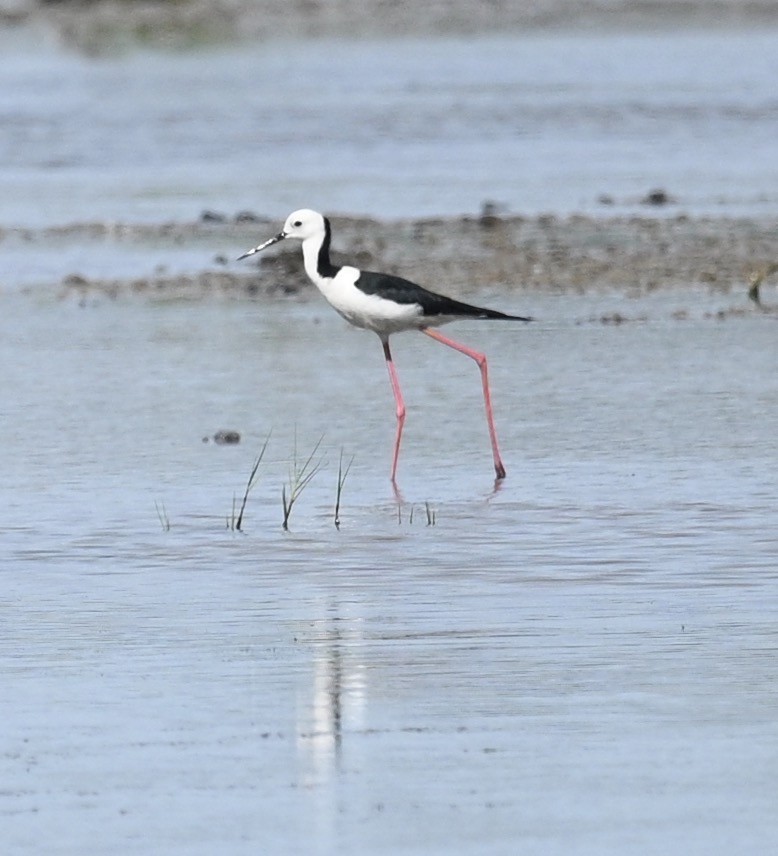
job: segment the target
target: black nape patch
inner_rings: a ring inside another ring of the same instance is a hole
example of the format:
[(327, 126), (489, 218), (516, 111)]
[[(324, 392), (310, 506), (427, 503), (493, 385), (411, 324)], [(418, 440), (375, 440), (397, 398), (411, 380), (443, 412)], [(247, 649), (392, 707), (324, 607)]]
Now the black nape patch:
[(339, 268), (333, 265), (330, 259), (331, 227), (329, 219), (324, 217), (325, 234), (319, 252), (317, 262), (317, 271), (320, 276), (327, 278), (333, 278), (337, 273)]

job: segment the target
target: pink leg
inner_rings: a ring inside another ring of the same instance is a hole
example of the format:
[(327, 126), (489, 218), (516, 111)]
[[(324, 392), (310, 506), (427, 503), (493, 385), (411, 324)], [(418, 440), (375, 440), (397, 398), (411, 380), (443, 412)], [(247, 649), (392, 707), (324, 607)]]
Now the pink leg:
[(434, 339), (470, 357), (478, 364), (481, 375), (485, 407), (493, 455), (495, 472), (498, 480), (505, 478), (506, 472), (500, 455), (493, 415), (488, 377), (487, 359), (485, 355), (444, 336), (435, 330), (423, 327), (422, 332)]
[(396, 474), (398, 463), (401, 439), (405, 418), (406, 410), (400, 387), (399, 380), (392, 358), (388, 342), (388, 340), (382, 340), (383, 348), (390, 379), (396, 403), (396, 412), (397, 424), (391, 474), (391, 479), (394, 484), (396, 481)]

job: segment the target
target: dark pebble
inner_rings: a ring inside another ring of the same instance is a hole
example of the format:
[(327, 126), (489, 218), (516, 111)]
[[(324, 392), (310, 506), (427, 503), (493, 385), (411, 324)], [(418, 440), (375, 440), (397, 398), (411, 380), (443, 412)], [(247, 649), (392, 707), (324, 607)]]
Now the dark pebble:
[(227, 219), (224, 214), (210, 210), (204, 210), (200, 216), (200, 221), (204, 223), (224, 223)]
[(664, 189), (655, 189), (648, 192), (646, 196), (641, 201), (642, 204), (656, 206), (662, 206), (670, 203), (674, 201), (670, 195)]
[(499, 203), (491, 200), (485, 200), (481, 206), (481, 211), (479, 217), (479, 223), (482, 227), (489, 228), (496, 226), (500, 221), (500, 217), (506, 207)]
[(258, 222), (261, 220), (257, 215), (250, 211), (241, 211), (236, 214), (234, 219), (236, 223), (249, 223)]
[(84, 287), (89, 284), (88, 280), (80, 274), (71, 274), (66, 276), (63, 280), (64, 285), (71, 287)]

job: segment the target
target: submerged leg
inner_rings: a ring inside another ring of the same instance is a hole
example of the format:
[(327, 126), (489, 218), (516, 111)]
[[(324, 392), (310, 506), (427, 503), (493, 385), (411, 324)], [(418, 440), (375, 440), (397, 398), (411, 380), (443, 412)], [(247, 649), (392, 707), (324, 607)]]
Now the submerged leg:
[(485, 355), (444, 336), (435, 330), (423, 327), (422, 332), (434, 339), (470, 357), (478, 364), (481, 375), (484, 401), (493, 455), (495, 473), (498, 480), (505, 478), (506, 472), (500, 455), (492, 409), (490, 389), (488, 379), (488, 369)]
[(397, 423), (391, 473), (391, 479), (393, 483), (396, 481), (396, 474), (398, 463), (400, 446), (406, 411), (400, 387), (399, 380), (392, 358), (389, 346), (388, 339), (382, 339), (383, 350), (396, 403), (396, 413)]

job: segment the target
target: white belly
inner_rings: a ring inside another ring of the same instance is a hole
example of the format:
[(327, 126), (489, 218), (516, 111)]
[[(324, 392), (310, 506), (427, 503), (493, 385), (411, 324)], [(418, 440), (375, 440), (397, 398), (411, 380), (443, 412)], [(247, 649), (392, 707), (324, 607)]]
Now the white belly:
[(398, 304), (374, 294), (366, 294), (353, 284), (361, 273), (356, 268), (344, 266), (333, 279), (317, 277), (314, 281), (326, 299), (341, 316), (355, 326), (373, 331), (381, 335), (387, 335), (405, 330), (421, 328), (427, 324), (423, 318), (421, 307), (417, 304)]

